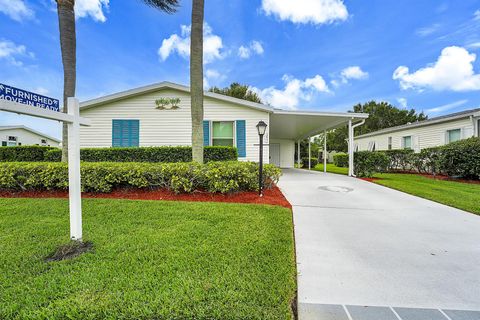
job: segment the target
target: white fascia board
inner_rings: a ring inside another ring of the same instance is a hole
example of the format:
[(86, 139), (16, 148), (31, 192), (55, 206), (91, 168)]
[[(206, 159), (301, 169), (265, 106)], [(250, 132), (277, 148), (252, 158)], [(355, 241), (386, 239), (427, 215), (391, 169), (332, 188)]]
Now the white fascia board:
[[(139, 95), (167, 88), (189, 93), (190, 93), (190, 87), (169, 82), (163, 82), (154, 84), (133, 89), (113, 94), (90, 100), (85, 101), (80, 104), (80, 109), (86, 109), (98, 106), (103, 104), (120, 100)], [(239, 105), (271, 113), (274, 109), (269, 106), (253, 102), (207, 91), (204, 91), (204, 96), (223, 101), (225, 101)]]
[(289, 115), (297, 115), (318, 116), (335, 117), (339, 117), (357, 119), (365, 119), (369, 117), (369, 115), (365, 113), (359, 113), (337, 112), (330, 112), (308, 111), (297, 111), (283, 110), (275, 109), (272, 114)]

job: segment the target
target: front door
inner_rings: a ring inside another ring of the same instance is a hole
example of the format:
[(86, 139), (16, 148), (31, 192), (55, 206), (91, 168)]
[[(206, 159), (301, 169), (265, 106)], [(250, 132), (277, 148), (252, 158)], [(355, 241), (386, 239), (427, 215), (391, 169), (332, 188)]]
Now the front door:
[(270, 143), (269, 146), (270, 157), (269, 155), (270, 164), (273, 164), (279, 167), (280, 167), (280, 144), (278, 143)]

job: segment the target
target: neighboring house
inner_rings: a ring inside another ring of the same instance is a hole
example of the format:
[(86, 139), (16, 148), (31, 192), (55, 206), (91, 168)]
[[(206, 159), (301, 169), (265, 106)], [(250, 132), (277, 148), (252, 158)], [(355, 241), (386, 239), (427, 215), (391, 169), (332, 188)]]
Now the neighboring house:
[[(83, 102), (80, 105), (80, 115), (91, 120), (92, 126), (80, 128), (81, 147), (187, 146), (191, 144), (190, 87), (167, 82), (152, 85), (130, 90)], [(238, 148), (239, 160), (248, 161), (259, 161), (259, 138), (256, 126), (261, 119), (268, 124), (267, 131), (264, 137), (264, 162), (276, 164), (281, 167), (294, 167), (295, 142), (315, 135), (323, 131), (347, 125), (349, 121), (355, 122), (369, 116), (365, 114), (288, 111), (276, 109), (269, 106), (210, 92), (204, 92), (204, 146), (234, 146)]]
[(463, 139), (480, 136), (480, 108), (460, 112), (433, 118), (427, 120), (394, 127), (389, 128), (366, 134), (355, 137), (355, 147), (357, 151), (387, 150), (396, 149), (413, 149), (416, 153), (425, 148), (440, 146)]
[(59, 140), (32, 129), (21, 125), (17, 126), (0, 126), (0, 136), (1, 146), (22, 146), (33, 145), (46, 146), (59, 147), (61, 141)]

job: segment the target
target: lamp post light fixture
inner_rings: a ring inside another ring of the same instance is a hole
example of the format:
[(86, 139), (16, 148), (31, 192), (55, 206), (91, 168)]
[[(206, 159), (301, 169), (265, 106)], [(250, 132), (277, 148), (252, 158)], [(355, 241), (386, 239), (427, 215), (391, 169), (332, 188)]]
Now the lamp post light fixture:
[(264, 121), (259, 121), (257, 125), (256, 125), (259, 137), (259, 167), (259, 197), (263, 196), (263, 138), (266, 131), (267, 125)]

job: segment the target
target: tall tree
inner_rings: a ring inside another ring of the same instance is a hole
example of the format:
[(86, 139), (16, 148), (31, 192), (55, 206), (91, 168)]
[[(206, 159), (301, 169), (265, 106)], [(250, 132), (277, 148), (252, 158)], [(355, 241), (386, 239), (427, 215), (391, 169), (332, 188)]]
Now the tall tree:
[[(371, 101), (363, 104), (358, 104), (353, 107), (353, 112), (368, 113), (370, 118), (366, 119), (365, 124), (355, 129), (355, 135), (360, 135), (395, 126), (426, 120), (428, 117), (422, 112), (418, 113), (413, 109), (401, 109), (392, 105), (387, 102), (381, 102)], [(348, 131), (346, 127), (342, 127), (330, 132), (327, 139), (327, 146), (328, 150), (332, 150), (346, 152), (348, 149), (347, 143)]]
[[(74, 97), (76, 88), (76, 40), (75, 13), (74, 8), (75, 4), (75, 0), (56, 0), (59, 23), (60, 39), (64, 77), (63, 104), (63, 112), (67, 114), (68, 110), (67, 101), (68, 97)], [(68, 126), (64, 121), (62, 129), (62, 162), (68, 162)]]
[(262, 103), (261, 99), (256, 93), (249, 89), (249, 86), (234, 82), (228, 87), (223, 88), (213, 87), (208, 90), (211, 92), (231, 96), (237, 98), (254, 102), (258, 103)]
[(192, 160), (199, 163), (203, 163), (203, 121), (204, 113), (203, 100), (204, 96), (203, 87), (203, 34), (204, 12), (204, 0), (193, 0), (192, 11), (191, 32), (190, 55), (190, 79), (191, 101), (192, 135)]

